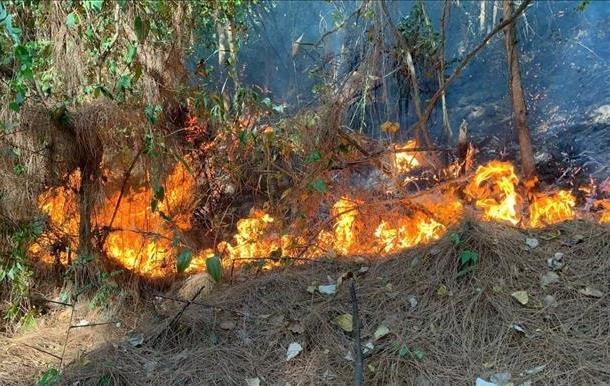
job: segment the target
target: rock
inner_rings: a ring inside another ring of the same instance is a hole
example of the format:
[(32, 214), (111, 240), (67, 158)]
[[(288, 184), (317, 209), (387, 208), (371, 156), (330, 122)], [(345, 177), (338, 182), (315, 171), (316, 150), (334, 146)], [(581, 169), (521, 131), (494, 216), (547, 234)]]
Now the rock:
[(204, 288), (195, 301), (200, 300), (212, 291), (215, 283), (211, 276), (207, 272), (203, 272), (188, 277), (185, 281), (174, 286), (173, 291), (169, 291), (176, 294), (177, 298), (190, 300), (200, 289), (203, 285)]

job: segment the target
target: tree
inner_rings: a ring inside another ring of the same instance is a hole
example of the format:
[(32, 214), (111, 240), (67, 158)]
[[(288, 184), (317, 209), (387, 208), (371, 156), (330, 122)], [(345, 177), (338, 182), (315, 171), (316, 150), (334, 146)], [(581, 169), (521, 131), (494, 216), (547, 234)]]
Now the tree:
[[(507, 56), (509, 79), (509, 89), (512, 97), (513, 113), (517, 138), (519, 144), (521, 156), (521, 163), (523, 175), (527, 178), (535, 177), (536, 172), (535, 163), (530, 133), (527, 124), (527, 108), (524, 97), (520, 73), (519, 60), (519, 56), (515, 31), (515, 23), (513, 22), (506, 26), (505, 31), (505, 43), (507, 52)], [(512, 4), (511, 0), (503, 0), (504, 19), (509, 20), (513, 13)]]

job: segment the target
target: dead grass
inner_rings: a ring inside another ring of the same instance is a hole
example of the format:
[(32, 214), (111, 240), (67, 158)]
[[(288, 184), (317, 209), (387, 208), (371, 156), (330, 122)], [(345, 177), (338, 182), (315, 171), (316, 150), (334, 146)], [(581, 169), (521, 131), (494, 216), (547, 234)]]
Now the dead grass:
[[(141, 347), (132, 347), (124, 337), (84, 355), (65, 369), (63, 385), (96, 383), (103, 377), (115, 385), (211, 385), (246, 384), (246, 378), (258, 377), (269, 385), (344, 385), (352, 383), (353, 363), (345, 358), (353, 344), (353, 337), (339, 328), (333, 321), (337, 315), (350, 312), (348, 286), (342, 283), (333, 297), (306, 291), (311, 284), (324, 284), (346, 272), (367, 265), (370, 270), (356, 279), (364, 344), (381, 324), (388, 326), (391, 333), (374, 343), (375, 348), (365, 361), (365, 385), (402, 385), (473, 384), (477, 376), (488, 379), (497, 372), (510, 372), (515, 385), (529, 380), (536, 384), (606, 384), (610, 382), (609, 315), (610, 300), (606, 294), (600, 298), (589, 297), (577, 292), (588, 285), (610, 294), (610, 228), (580, 221), (574, 221), (543, 230), (530, 232), (542, 244), (531, 251), (525, 245), (526, 232), (490, 223), (467, 223), (462, 226), (464, 244), (480, 253), (481, 258), (470, 275), (457, 280), (457, 252), (448, 237), (431, 246), (408, 251), (385, 261), (319, 263), (272, 272), (232, 285), (223, 285), (206, 294), (203, 301), (216, 307), (190, 306), (173, 330), (158, 334), (182, 305), (169, 301), (153, 301), (160, 319), (150, 328), (139, 327), (147, 339)], [(560, 282), (541, 288), (540, 278), (548, 269), (546, 259), (556, 252), (565, 252), (566, 266), (559, 272)], [(21, 347), (21, 360), (3, 361), (3, 373), (11, 377), (6, 384), (21, 384), (18, 377), (32, 352)], [(286, 362), (286, 349), (291, 342), (298, 342), (305, 348), (300, 355)], [(520, 305), (510, 295), (516, 290), (527, 290), (530, 298), (527, 306)], [(402, 346), (423, 352), (422, 359), (398, 355)], [(543, 298), (551, 294), (557, 301), (557, 307), (543, 306)], [(303, 326), (304, 333), (295, 333), (288, 328), (293, 320)], [(538, 366), (545, 366), (538, 374), (527, 374)], [(6, 349), (3, 356), (15, 354)], [(418, 301), (414, 308), (410, 297)]]

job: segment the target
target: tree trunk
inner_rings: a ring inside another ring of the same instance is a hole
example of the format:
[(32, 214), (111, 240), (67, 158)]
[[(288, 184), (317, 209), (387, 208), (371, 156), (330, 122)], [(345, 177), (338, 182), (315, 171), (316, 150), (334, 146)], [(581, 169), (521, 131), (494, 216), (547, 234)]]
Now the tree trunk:
[[(505, 29), (505, 41), (507, 53), (507, 57), (509, 78), (509, 88), (512, 96), (513, 112), (516, 133), (520, 148), (522, 169), (523, 175), (527, 178), (535, 176), (536, 172), (533, 151), (530, 134), (527, 124), (527, 110), (524, 97), (520, 74), (519, 61), (515, 30), (515, 22), (508, 24)], [(511, 0), (503, 0), (504, 19), (509, 19), (513, 12)]]

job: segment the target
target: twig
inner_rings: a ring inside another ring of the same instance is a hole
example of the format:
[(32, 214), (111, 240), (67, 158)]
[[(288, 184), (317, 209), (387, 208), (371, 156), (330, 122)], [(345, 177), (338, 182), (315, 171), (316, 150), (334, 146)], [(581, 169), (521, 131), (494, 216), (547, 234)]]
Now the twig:
[(63, 366), (65, 357), (65, 354), (72, 325), (74, 313), (74, 306), (71, 307), (71, 310), (69, 323), (69, 327), (67, 328), (61, 355), (60, 358), (60, 365), (59, 363), (60, 370), (63, 370)]
[(118, 322), (119, 321), (110, 321), (108, 322), (92, 323), (80, 325), (72, 325), (68, 328), (73, 329), (79, 328), (92, 327), (105, 325), (114, 324)]
[[(240, 311), (233, 309), (215, 305), (207, 303), (204, 303), (196, 301), (190, 301), (190, 305), (191, 304), (199, 306), (206, 308), (213, 309), (230, 312), (243, 316), (246, 316), (246, 314)], [(169, 296), (161, 294), (155, 294), (154, 296), (164, 299), (174, 301), (180, 303), (189, 303), (189, 301)]]
[(204, 285), (199, 288), (199, 289), (191, 298), (190, 300), (185, 302), (183, 307), (181, 309), (172, 319), (169, 323), (168, 326), (169, 328), (173, 328), (175, 324), (176, 324), (188, 307), (192, 304), (194, 304), (195, 300), (200, 294), (206, 286)]
[(360, 338), (360, 324), (358, 307), (355, 284), (355, 280), (353, 277), (350, 283), (350, 293), (352, 308), (352, 323), (355, 341), (354, 342), (354, 351), (355, 355), (354, 368), (354, 386), (362, 386), (364, 380), (363, 365), (363, 359)]
[(61, 361), (62, 359), (62, 357), (47, 351), (31, 345), (23, 343), (23, 346), (25, 346), (33, 349), (48, 355), (53, 357)]
[(115, 219), (119, 209), (121, 202), (125, 192), (129, 178), (134, 167), (141, 154), (142, 154), (145, 147), (143, 145), (137, 153), (133, 159), (127, 170), (125, 171), (123, 180), (119, 195), (113, 211), (113, 213), (109, 223), (108, 224), (105, 229), (106, 229), (102, 238), (100, 245), (102, 248), (110, 232)]

